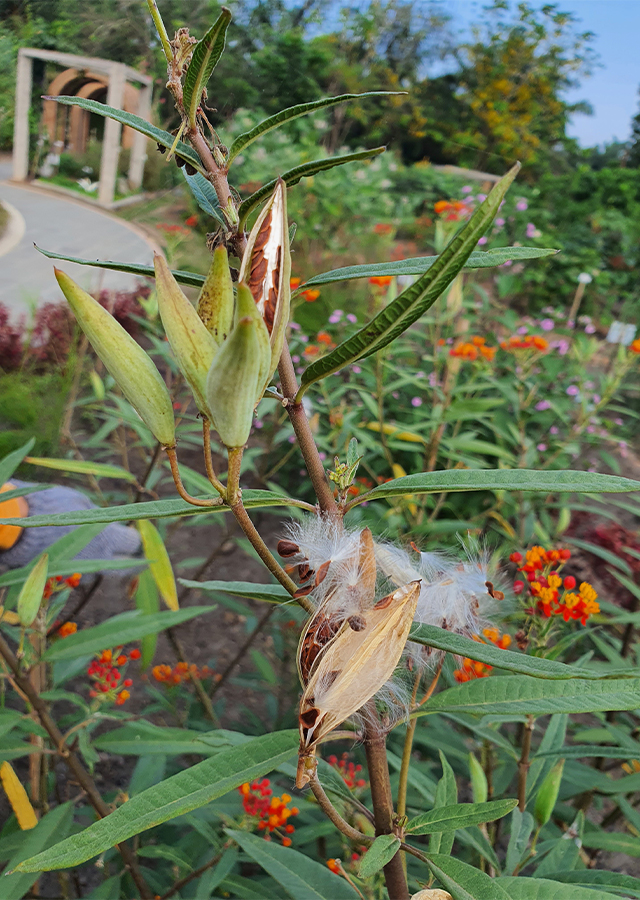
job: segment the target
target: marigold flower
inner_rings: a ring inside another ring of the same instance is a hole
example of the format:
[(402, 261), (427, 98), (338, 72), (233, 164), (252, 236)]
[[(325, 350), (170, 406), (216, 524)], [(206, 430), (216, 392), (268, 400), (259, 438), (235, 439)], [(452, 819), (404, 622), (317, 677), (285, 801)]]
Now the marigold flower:
[(291, 277), (290, 280), (290, 286), (291, 290), (295, 290), (296, 289), (300, 286), (301, 282), (301, 278), (299, 277)]
[(640, 338), (636, 338), (631, 344), (629, 348), (632, 353), (636, 354), (640, 354)]
[(77, 623), (68, 621), (59, 627), (58, 631), (58, 635), (62, 638), (66, 637), (77, 632)]
[(385, 276), (381, 275), (373, 276), (368, 279), (369, 283), (375, 286), (381, 287), (385, 287), (389, 285), (392, 280), (392, 276), (388, 275)]
[(328, 345), (334, 344), (331, 337), (326, 331), (322, 331), (318, 333), (317, 338), (318, 342)]
[(523, 336), (515, 335), (500, 343), (501, 348), (507, 351), (512, 352), (523, 350), (536, 350), (540, 352), (546, 352), (549, 347), (549, 343), (544, 337), (536, 335), (527, 335)]
[(316, 289), (307, 289), (301, 292), (301, 296), (304, 298), (306, 302), (313, 302), (318, 299), (320, 295), (320, 291)]

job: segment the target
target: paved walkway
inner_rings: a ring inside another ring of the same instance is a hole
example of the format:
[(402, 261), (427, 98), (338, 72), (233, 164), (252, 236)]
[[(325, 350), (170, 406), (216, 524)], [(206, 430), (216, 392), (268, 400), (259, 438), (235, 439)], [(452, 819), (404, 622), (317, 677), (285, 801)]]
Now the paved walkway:
[[(46, 258), (33, 247), (34, 243), (45, 249), (75, 257), (151, 264), (153, 257), (153, 243), (125, 221), (113, 215), (79, 202), (35, 188), (8, 183), (11, 173), (11, 164), (0, 159), (0, 200), (9, 203), (24, 219), (24, 234), (15, 245), (0, 257), (0, 302), (18, 312), (25, 312), (45, 302), (63, 300), (53, 274), (54, 261)], [(104, 288), (120, 290), (132, 288), (140, 280), (131, 275), (60, 262), (60, 266), (88, 291)]]

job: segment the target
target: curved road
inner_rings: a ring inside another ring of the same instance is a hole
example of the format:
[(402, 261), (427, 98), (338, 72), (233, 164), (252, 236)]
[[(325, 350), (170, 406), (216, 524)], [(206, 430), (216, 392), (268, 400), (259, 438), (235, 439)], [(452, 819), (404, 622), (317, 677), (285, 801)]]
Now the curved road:
[[(90, 259), (114, 260), (152, 264), (154, 244), (125, 221), (107, 212), (42, 189), (10, 183), (11, 163), (0, 159), (0, 200), (5, 201), (18, 211), (24, 220), (24, 233), (17, 243), (0, 257), (0, 303), (19, 313), (26, 312), (43, 303), (63, 299), (53, 274), (53, 262), (36, 251), (33, 244), (58, 253)], [(92, 291), (103, 288), (119, 290), (132, 288), (139, 280), (135, 276), (61, 262), (57, 263), (86, 289)]]

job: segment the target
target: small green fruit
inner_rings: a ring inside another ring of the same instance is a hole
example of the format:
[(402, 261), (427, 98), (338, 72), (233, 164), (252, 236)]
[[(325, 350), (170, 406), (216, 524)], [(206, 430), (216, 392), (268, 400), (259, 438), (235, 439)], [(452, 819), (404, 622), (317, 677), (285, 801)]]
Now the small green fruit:
[(488, 798), (488, 784), (486, 775), (480, 763), (472, 752), (469, 755), (469, 767), (471, 780), (473, 800), (476, 803), (486, 802)]
[(564, 759), (560, 759), (553, 767), (547, 775), (539, 789), (536, 798), (534, 810), (534, 817), (538, 825), (542, 827), (549, 821), (556, 803), (563, 775)]
[(204, 325), (218, 346), (228, 337), (232, 327), (234, 311), (234, 301), (233, 284), (229, 267), (227, 249), (221, 245), (215, 249), (209, 272), (203, 285), (197, 302), (197, 313)]
[(17, 613), (22, 627), (28, 627), (32, 625), (36, 618), (41, 605), (48, 572), (48, 554), (43, 554), (32, 569), (26, 579), (20, 592), (17, 603)]
[(260, 314), (249, 289), (244, 283), (240, 282), (238, 286), (234, 322), (235, 326), (242, 318), (249, 317), (255, 321), (257, 335), (261, 345), (260, 358), (262, 363), (258, 378), (258, 387), (255, 404), (261, 399), (272, 375), (271, 363), (272, 359), (269, 334), (263, 319)]
[(78, 286), (67, 274), (58, 269), (54, 269), (57, 280), (80, 326), (97, 354), (113, 377), (125, 396), (160, 443), (170, 447), (175, 446), (175, 428), (172, 404), (166, 385), (152, 360), (139, 345), (113, 317), (92, 297)]

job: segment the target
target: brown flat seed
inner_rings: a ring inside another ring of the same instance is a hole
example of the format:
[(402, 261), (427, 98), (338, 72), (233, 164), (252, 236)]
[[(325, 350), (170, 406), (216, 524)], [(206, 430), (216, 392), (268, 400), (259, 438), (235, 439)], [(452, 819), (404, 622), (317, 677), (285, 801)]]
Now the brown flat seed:
[(358, 632), (363, 630), (366, 626), (366, 620), (363, 616), (357, 615), (353, 615), (348, 618), (347, 621), (349, 625), (352, 630)]
[(489, 595), (493, 598), (499, 600), (503, 600), (505, 596), (503, 592), (495, 589), (491, 581), (486, 581), (485, 585), (487, 588)]
[(290, 557), (300, 552), (299, 546), (295, 543), (289, 540), (281, 539), (277, 545), (277, 551), (280, 556), (284, 558)]
[(325, 578), (332, 560), (330, 560), (323, 563), (318, 569), (316, 573), (315, 580), (315, 586), (318, 586)]
[(293, 595), (294, 598), (297, 598), (305, 596), (311, 593), (314, 588), (314, 584), (308, 584), (297, 589)]
[(394, 596), (393, 594), (389, 594), (388, 596), (384, 597), (375, 604), (373, 608), (374, 609), (378, 610), (386, 608), (390, 606), (393, 600)]
[(309, 578), (311, 574), (311, 570), (308, 562), (302, 562), (298, 567), (298, 575), (301, 581), (305, 581)]

